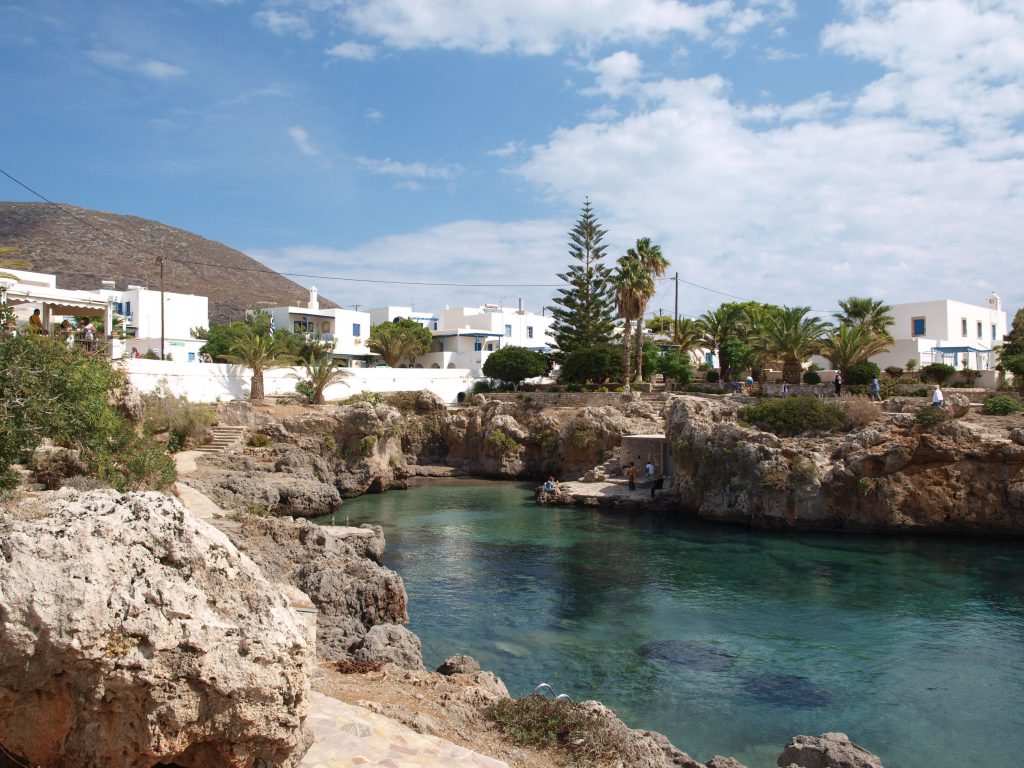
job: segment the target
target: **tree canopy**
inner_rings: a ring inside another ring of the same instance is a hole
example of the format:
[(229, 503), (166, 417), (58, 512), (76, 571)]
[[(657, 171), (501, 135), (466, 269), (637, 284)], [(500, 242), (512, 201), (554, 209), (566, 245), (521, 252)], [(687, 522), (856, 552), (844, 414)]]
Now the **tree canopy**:
[(601, 242), (606, 232), (600, 227), (587, 198), (575, 227), (569, 233), (569, 255), (572, 260), (567, 270), (557, 276), (567, 284), (567, 288), (559, 288), (550, 311), (553, 318), (551, 331), (562, 358), (580, 349), (607, 343), (611, 337), (615, 324), (615, 312), (610, 269), (602, 263), (606, 248)]
[(482, 368), (484, 375), (510, 383), (517, 388), (526, 379), (545, 375), (548, 370), (548, 360), (543, 354), (517, 346), (508, 346), (489, 354)]
[(412, 364), (416, 356), (427, 353), (430, 349), (433, 337), (430, 330), (408, 318), (398, 318), (394, 321), (386, 321), (372, 327), (367, 345), (372, 352), (380, 355), (388, 366), (397, 367), (405, 360)]

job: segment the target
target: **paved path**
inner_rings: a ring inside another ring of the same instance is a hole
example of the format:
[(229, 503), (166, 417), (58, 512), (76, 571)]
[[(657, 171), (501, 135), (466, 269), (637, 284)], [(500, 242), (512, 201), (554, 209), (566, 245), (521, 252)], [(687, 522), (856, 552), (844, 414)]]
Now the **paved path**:
[(383, 768), (418, 768), (431, 765), (436, 768), (509, 768), (506, 763), (479, 754), (435, 737), (418, 733), (398, 722), (360, 707), (347, 704), (314, 691), (311, 695), (311, 713), (308, 720), (314, 730), (315, 742), (299, 764), (301, 768), (352, 768), (360, 766), (379, 766)]

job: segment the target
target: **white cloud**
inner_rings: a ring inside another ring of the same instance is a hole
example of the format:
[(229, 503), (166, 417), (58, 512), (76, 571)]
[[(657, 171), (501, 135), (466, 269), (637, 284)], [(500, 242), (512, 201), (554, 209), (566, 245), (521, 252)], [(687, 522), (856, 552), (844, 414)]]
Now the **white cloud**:
[(508, 141), (503, 145), (486, 153), (488, 156), (492, 156), (504, 158), (512, 156), (518, 153), (521, 149), (523, 145), (523, 141)]
[(366, 110), (365, 114), (366, 118), (372, 122), (377, 123), (381, 122), (384, 118), (384, 114), (378, 110), (371, 107)]
[(626, 51), (618, 51), (603, 59), (589, 65), (588, 69), (597, 74), (597, 85), (593, 88), (584, 89), (583, 93), (592, 94), (603, 93), (614, 98), (618, 98), (629, 92), (634, 82), (640, 78), (643, 68), (643, 62), (637, 54)]
[(372, 159), (364, 157), (357, 157), (356, 161), (360, 166), (373, 173), (383, 175), (403, 176), (412, 179), (423, 179), (450, 180), (463, 172), (460, 165), (433, 165), (418, 161), (410, 163), (404, 163), (387, 158), (383, 159)]
[(371, 280), (437, 283), (485, 283), (494, 285), (475, 287), (385, 284), (321, 280), (315, 281), (322, 294), (346, 306), (356, 301), (365, 308), (390, 304), (408, 305), (413, 300), (417, 308), (439, 310), (447, 306), (470, 306), (503, 301), (506, 306), (515, 306), (518, 298), (523, 298), (527, 308), (538, 311), (551, 300), (552, 287), (526, 287), (522, 284), (558, 284), (553, 273), (567, 262), (564, 249), (565, 234), (573, 222), (532, 220), (509, 223), (469, 220), (436, 226), (416, 233), (381, 237), (347, 250), (304, 245), (275, 250), (249, 251), (250, 255), (271, 267), (285, 272), (365, 278)]
[(253, 17), (254, 21), (274, 34), (281, 36), (293, 35), (303, 39), (311, 39), (315, 34), (313, 27), (305, 17), (296, 14), (277, 11), (272, 9), (256, 12)]
[(320, 152), (310, 141), (307, 131), (302, 126), (293, 126), (287, 129), (287, 133), (301, 153), (310, 156), (319, 156)]
[(377, 50), (375, 46), (352, 41), (347, 41), (336, 45), (326, 50), (327, 55), (337, 58), (341, 58), (362, 61), (371, 61), (376, 58)]
[(141, 59), (128, 54), (107, 49), (92, 49), (85, 54), (94, 62), (109, 68), (132, 72), (143, 75), (150, 78), (163, 80), (180, 77), (186, 74), (186, 70), (180, 66), (161, 61), (149, 59)]

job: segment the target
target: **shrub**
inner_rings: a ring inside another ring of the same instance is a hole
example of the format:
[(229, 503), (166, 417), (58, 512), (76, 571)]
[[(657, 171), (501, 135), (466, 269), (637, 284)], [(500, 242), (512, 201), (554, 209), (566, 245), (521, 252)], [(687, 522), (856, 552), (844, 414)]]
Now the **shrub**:
[(375, 435), (366, 435), (360, 440), (359, 451), (362, 456), (368, 456), (372, 454), (376, 448), (378, 441), (378, 437)]
[(712, 370), (708, 370), (705, 377), (705, 381), (708, 383), (716, 383), (720, 381), (720, 375), (718, 371)]
[(842, 429), (847, 426), (847, 419), (843, 411), (834, 405), (813, 397), (768, 398), (759, 403), (742, 408), (739, 413), (739, 417), (742, 421), (781, 436), (797, 435), (810, 430), (824, 430), (833, 431)]
[(561, 380), (566, 383), (583, 384), (591, 382), (600, 382), (610, 379), (620, 378), (622, 373), (622, 350), (620, 346), (606, 344), (579, 349), (566, 356), (562, 363)]
[(922, 368), (922, 373), (927, 380), (939, 384), (943, 384), (956, 373), (956, 369), (950, 365), (942, 363), (933, 363)]
[(515, 439), (500, 429), (494, 429), (487, 438), (487, 443), (498, 453), (502, 455), (506, 455), (516, 451), (519, 445)]
[(897, 379), (903, 375), (903, 368), (896, 366), (889, 366), (884, 369), (886, 374), (893, 379)]
[(1015, 398), (1009, 395), (995, 395), (986, 399), (982, 407), (982, 413), (988, 415), (1008, 415), (1024, 411), (1024, 404), (1022, 404)]
[(191, 403), (184, 397), (170, 395), (166, 390), (160, 389), (143, 397), (146, 408), (143, 426), (144, 433), (149, 435), (167, 433), (168, 437), (168, 448), (172, 453), (205, 442), (216, 419), (212, 410), (205, 405)]
[(271, 442), (270, 437), (265, 434), (257, 433), (250, 436), (248, 440), (248, 446), (259, 448), (269, 446)]
[(598, 439), (597, 434), (593, 428), (582, 426), (575, 422), (570, 429), (568, 436), (568, 442), (572, 445), (579, 448), (585, 448), (596, 443)]
[(803, 373), (802, 378), (804, 384), (811, 385), (816, 385), (821, 382), (821, 378), (819, 374), (816, 370), (808, 370)]
[(548, 749), (556, 748), (563, 749), (570, 764), (585, 766), (597, 764), (604, 758), (621, 756), (625, 748), (621, 732), (613, 729), (609, 720), (593, 715), (583, 705), (571, 702), (556, 701), (534, 694), (517, 700), (501, 699), (485, 712), (513, 742), (518, 744)]
[(980, 371), (970, 368), (965, 365), (959, 373), (964, 382), (966, 387), (973, 387), (978, 379), (982, 375)]
[(518, 386), (526, 379), (545, 375), (548, 371), (548, 360), (543, 354), (517, 346), (507, 346), (495, 351), (488, 356), (483, 365), (483, 371), (484, 375), (501, 380), (514, 386)]
[(471, 392), (471, 394), (482, 394), (491, 391), (491, 386), (489, 381), (477, 380), (479, 381), (474, 382)]
[(915, 423), (920, 426), (926, 429), (939, 425), (947, 421), (951, 418), (949, 413), (944, 409), (938, 408), (931, 406), (924, 406), (918, 410), (915, 416)]
[(842, 398), (839, 402), (839, 406), (853, 427), (859, 429), (876, 420), (881, 416), (881, 409), (878, 404), (861, 397)]
[(846, 369), (844, 377), (844, 383), (852, 385), (868, 385), (873, 378), (880, 376), (881, 372), (880, 368), (874, 363), (866, 361), (849, 365)]
[(914, 372), (918, 367), (918, 362), (915, 358), (907, 359), (905, 366), (906, 371), (910, 373)]

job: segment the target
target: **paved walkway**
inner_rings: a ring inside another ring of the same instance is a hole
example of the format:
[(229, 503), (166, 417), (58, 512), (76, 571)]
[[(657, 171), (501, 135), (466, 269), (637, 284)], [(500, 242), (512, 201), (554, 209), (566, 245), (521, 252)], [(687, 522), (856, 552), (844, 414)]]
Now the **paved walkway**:
[(479, 754), (435, 737), (418, 733), (398, 722), (360, 707), (347, 704), (314, 691), (311, 695), (311, 713), (307, 721), (314, 730), (315, 742), (299, 764), (303, 768), (351, 768), (365, 766), (379, 766), (383, 768), (418, 768), (431, 765), (436, 768), (509, 768), (506, 763)]

